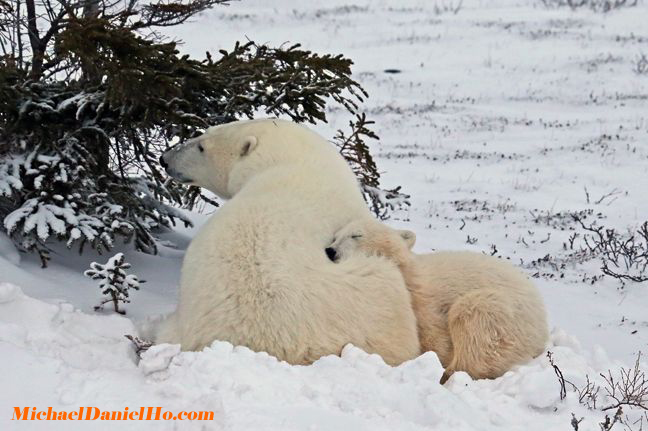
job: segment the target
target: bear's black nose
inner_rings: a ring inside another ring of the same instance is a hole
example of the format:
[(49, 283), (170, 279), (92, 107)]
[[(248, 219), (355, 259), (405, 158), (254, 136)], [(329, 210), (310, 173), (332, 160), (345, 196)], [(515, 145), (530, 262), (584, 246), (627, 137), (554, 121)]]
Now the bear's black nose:
[(162, 167), (166, 169), (167, 167), (168, 169), (168, 165), (165, 161), (164, 158), (164, 154), (162, 154), (159, 159), (159, 162)]
[(337, 254), (335, 249), (330, 247), (328, 247), (324, 249), (327, 256), (331, 261), (335, 261)]

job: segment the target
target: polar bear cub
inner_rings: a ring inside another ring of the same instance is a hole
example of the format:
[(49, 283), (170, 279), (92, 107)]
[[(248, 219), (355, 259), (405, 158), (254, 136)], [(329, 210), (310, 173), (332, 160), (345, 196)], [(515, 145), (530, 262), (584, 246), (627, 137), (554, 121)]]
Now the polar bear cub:
[(465, 371), (474, 378), (497, 378), (517, 364), (525, 362), (542, 353), (549, 336), (544, 305), (538, 291), (523, 273), (508, 263), (493, 257), (473, 252), (440, 252), (418, 255), (410, 251), (415, 242), (415, 234), (410, 231), (393, 229), (373, 219), (367, 218), (352, 222), (338, 232), (326, 253), (331, 260), (338, 262), (351, 257), (358, 252), (386, 257), (398, 265), (412, 296), (413, 307), (417, 322), (422, 351), (435, 351), (446, 370), (443, 382), (455, 371)]

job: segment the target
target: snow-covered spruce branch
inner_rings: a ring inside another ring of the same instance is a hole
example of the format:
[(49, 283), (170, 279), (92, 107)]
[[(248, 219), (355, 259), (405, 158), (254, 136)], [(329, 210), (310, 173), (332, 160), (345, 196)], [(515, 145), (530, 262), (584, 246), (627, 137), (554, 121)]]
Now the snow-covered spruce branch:
[(351, 166), (362, 188), (365, 199), (377, 217), (384, 219), (388, 217), (389, 212), (410, 204), (408, 200), (410, 196), (400, 192), (401, 186), (388, 190), (380, 188), (380, 174), (374, 161), (366, 141), (373, 139), (378, 141), (379, 137), (369, 128), (374, 122), (367, 119), (366, 114), (357, 114), (355, 120), (349, 121), (350, 133), (346, 134), (340, 129), (332, 141), (338, 148), (340, 153)]
[(372, 210), (376, 215), (382, 219), (386, 219), (391, 211), (410, 205), (409, 198), (411, 196), (400, 192), (401, 186), (391, 189), (386, 190), (381, 188), (364, 185), (363, 184), (362, 189), (370, 204)]
[(151, 252), (155, 251), (157, 239), (152, 235), (157, 229), (171, 227), (176, 218), (187, 224), (191, 223), (180, 211), (164, 203), (165, 189), (154, 182), (141, 177), (129, 177), (115, 184), (108, 176), (94, 177), (88, 174), (88, 163), (78, 163), (84, 159), (84, 153), (74, 151), (72, 145), (66, 148), (68, 153), (43, 154), (38, 148), (26, 154), (9, 156), (0, 161), (0, 214), (5, 230), (14, 240), (18, 247), (26, 251), (37, 251), (44, 267), (49, 259), (48, 240), (53, 239), (65, 242), (68, 248), (78, 245), (80, 253), (86, 244), (100, 252), (112, 248), (116, 236), (120, 236), (127, 242), (134, 238), (136, 249)]

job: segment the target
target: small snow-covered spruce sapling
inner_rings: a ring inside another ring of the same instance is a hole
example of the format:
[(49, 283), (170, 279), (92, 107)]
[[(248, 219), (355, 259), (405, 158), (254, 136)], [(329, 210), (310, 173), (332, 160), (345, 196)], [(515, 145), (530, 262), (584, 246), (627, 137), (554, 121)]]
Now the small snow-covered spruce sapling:
[(122, 314), (127, 313), (119, 308), (119, 303), (129, 303), (129, 291), (132, 289), (139, 290), (139, 284), (146, 282), (140, 279), (135, 275), (125, 273), (131, 267), (130, 263), (126, 262), (123, 253), (118, 253), (110, 258), (106, 264), (100, 264), (96, 262), (91, 263), (90, 268), (84, 272), (84, 275), (98, 281), (102, 294), (109, 296), (103, 299), (99, 305), (95, 306), (95, 310), (101, 310), (106, 303), (112, 302), (115, 312)]

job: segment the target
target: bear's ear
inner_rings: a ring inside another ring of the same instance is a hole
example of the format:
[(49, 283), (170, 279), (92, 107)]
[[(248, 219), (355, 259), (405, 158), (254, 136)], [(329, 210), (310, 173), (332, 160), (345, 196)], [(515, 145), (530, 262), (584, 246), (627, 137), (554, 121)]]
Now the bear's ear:
[(399, 233), (402, 238), (406, 243), (409, 249), (411, 250), (415, 244), (416, 242), (416, 236), (414, 232), (407, 230), (400, 230)]
[(241, 141), (240, 148), (240, 157), (244, 157), (251, 153), (256, 147), (258, 143), (256, 136), (249, 135), (251, 136), (247, 136)]

